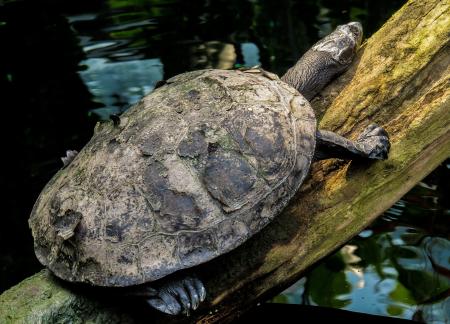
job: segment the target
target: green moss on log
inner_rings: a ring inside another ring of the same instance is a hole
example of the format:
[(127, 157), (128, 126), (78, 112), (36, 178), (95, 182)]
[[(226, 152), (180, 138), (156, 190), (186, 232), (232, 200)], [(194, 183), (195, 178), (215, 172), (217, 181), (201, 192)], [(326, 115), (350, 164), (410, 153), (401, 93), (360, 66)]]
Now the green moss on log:
[[(392, 146), (389, 159), (381, 162), (346, 162), (333, 160), (316, 163), (312, 166), (311, 175), (287, 209), (259, 234), (234, 251), (200, 267), (198, 273), (205, 283), (208, 293), (208, 300), (188, 320), (209, 323), (233, 319), (247, 308), (287, 287), (301, 276), (306, 269), (353, 237), (450, 155), (450, 55), (449, 51), (450, 19), (450, 3), (440, 0), (411, 0), (402, 8), (365, 44), (352, 68), (323, 91), (312, 103), (317, 110), (321, 128), (332, 130), (353, 138), (370, 123), (375, 122), (385, 127), (391, 136)], [(0, 298), (0, 322), (104, 322), (131, 320), (125, 313), (116, 313), (110, 308), (68, 291), (52, 280), (44, 271), (8, 290)], [(167, 322), (167, 317), (153, 318), (154, 322)]]
[(132, 323), (131, 317), (124, 313), (118, 313), (114, 309), (101, 304), (84, 296), (72, 292), (63, 287), (49, 274), (47, 270), (44, 270), (28, 278), (0, 295), (0, 323), (4, 324), (15, 323), (85, 323)]

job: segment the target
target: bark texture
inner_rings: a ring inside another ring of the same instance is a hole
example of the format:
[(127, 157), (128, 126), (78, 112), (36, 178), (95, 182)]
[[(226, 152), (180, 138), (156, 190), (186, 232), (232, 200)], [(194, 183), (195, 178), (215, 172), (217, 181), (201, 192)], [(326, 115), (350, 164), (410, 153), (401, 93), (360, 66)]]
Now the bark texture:
[[(248, 308), (282, 290), (297, 280), (306, 269), (347, 241), (363, 229), (445, 159), (450, 153), (450, 51), (449, 47), (450, 23), (450, 4), (444, 0), (411, 0), (402, 8), (373, 36), (365, 43), (351, 69), (325, 89), (312, 103), (320, 120), (320, 128), (334, 131), (353, 139), (370, 123), (374, 122), (384, 127), (391, 136), (392, 145), (389, 159), (381, 162), (347, 162), (336, 160), (318, 162), (312, 166), (311, 175), (283, 213), (261, 232), (237, 249), (200, 267), (198, 273), (205, 283), (208, 293), (207, 301), (190, 318), (169, 320), (209, 323), (232, 320)], [(64, 322), (116, 322), (132, 320), (125, 311), (114, 311), (98, 303), (98, 297), (90, 297), (92, 301), (77, 293), (71, 293), (42, 272), (24, 281), (0, 296), (0, 322)], [(147, 322), (167, 322), (169, 318), (150, 312), (142, 318)]]

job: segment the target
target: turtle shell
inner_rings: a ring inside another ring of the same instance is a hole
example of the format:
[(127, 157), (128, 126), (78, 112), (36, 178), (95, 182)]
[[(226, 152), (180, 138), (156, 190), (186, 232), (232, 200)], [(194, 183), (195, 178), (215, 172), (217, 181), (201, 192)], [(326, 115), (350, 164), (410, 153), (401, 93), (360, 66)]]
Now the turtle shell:
[(102, 286), (128, 286), (156, 280), (179, 270), (198, 265), (234, 249), (263, 228), (277, 215), (295, 193), (307, 174), (315, 148), (316, 120), (309, 103), (293, 88), (279, 80), (277, 76), (259, 69), (245, 71), (205, 70), (186, 73), (176, 76), (144, 98), (115, 121), (98, 124), (92, 138), (71, 163), (56, 174), (41, 193), (33, 209), (29, 222), (35, 241), (35, 251), (39, 260), (60, 278), (70, 281), (89, 283)]

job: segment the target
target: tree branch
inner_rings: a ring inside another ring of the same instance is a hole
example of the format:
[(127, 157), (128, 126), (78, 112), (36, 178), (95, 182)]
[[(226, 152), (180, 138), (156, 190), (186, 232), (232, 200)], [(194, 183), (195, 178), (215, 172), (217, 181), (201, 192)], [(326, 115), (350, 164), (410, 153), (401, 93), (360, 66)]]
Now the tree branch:
[[(208, 323), (233, 319), (248, 308), (284, 289), (297, 280), (306, 269), (357, 234), (450, 155), (450, 60), (449, 45), (450, 25), (450, 5), (444, 0), (410, 0), (375, 34), (364, 45), (351, 69), (325, 89), (312, 103), (318, 112), (321, 128), (335, 131), (353, 139), (370, 123), (375, 122), (385, 127), (391, 137), (392, 145), (389, 160), (376, 162), (346, 162), (335, 160), (318, 162), (312, 166), (311, 175), (286, 210), (260, 233), (237, 249), (198, 268), (199, 276), (204, 280), (208, 293), (207, 302), (187, 320)], [(69, 292), (42, 272), (26, 280), (0, 296), (0, 322), (23, 321), (39, 318), (54, 321), (62, 314), (69, 318), (99, 320), (95, 313), (111, 320), (133, 320), (130, 314), (117, 312), (91, 301), (81, 295)], [(155, 321), (167, 322), (167, 318), (153, 315)]]

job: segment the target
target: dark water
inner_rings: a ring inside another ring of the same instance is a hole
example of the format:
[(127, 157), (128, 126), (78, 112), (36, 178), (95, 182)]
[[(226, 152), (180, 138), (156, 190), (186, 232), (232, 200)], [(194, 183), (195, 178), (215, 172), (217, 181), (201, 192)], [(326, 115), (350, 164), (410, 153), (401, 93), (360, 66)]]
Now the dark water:
[[(2, 116), (2, 150), (0, 182), (3, 189), (0, 235), (0, 292), (41, 268), (34, 256), (27, 220), (33, 204), (43, 186), (61, 166), (59, 158), (68, 149), (80, 149), (91, 136), (95, 122), (125, 110), (142, 96), (152, 90), (157, 81), (185, 71), (203, 68), (233, 68), (260, 64), (266, 69), (282, 74), (314, 42), (331, 31), (338, 24), (354, 20), (362, 21), (367, 36), (377, 30), (388, 17), (405, 2), (398, 0), (293, 1), (287, 0), (194, 0), (190, 1), (172, 0), (46, 1), (31, 0), (27, 1), (0, 1), (0, 85)], [(443, 319), (445, 307), (449, 308), (449, 240), (448, 209), (444, 197), (448, 197), (449, 169), (444, 164), (400, 201), (369, 229), (350, 242), (336, 254), (326, 259), (302, 281), (274, 300), (285, 302), (329, 306), (371, 313), (408, 318), (421, 312), (423, 318)]]
[(450, 182), (450, 160), (448, 160), (416, 186), (369, 227), (354, 238), (333, 255), (329, 256), (319, 264), (304, 278), (271, 301), (278, 303), (288, 303), (306, 305), (319, 305), (372, 314), (422, 320), (428, 323), (448, 323), (450, 319), (450, 256), (449, 224), (450, 206), (449, 196)]

